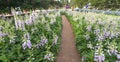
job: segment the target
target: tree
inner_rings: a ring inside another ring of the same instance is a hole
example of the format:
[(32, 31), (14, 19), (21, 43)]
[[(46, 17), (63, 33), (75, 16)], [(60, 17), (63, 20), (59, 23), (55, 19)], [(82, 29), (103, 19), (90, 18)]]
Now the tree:
[(75, 3), (74, 4), (72, 4), (81, 8), (87, 4), (90, 3), (92, 3), (90, 4), (96, 8), (102, 9), (109, 8), (113, 9), (114, 8), (120, 8), (120, 0), (75, 0), (71, 1)]

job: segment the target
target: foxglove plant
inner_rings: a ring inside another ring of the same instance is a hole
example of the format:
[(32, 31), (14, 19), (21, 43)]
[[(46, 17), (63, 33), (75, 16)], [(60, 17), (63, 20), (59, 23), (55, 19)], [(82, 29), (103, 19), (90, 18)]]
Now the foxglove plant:
[(85, 40), (88, 40), (90, 39), (90, 36), (91, 35), (87, 34), (83, 36), (87, 39)]
[(32, 48), (32, 44), (30, 40), (30, 36), (29, 33), (25, 33), (27, 34), (24, 34), (23, 43), (22, 45), (23, 49), (29, 48), (30, 50)]
[(25, 30), (25, 26), (23, 21), (19, 19), (16, 19), (19, 17), (15, 17), (15, 26), (16, 30), (20, 29), (21, 30)]
[(18, 23), (15, 19), (15, 27), (17, 31), (19, 27), (18, 24)]
[(48, 39), (44, 36), (42, 36), (40, 41), (36, 46), (37, 48), (45, 45), (48, 43)]
[(25, 30), (25, 23), (23, 22), (21, 22), (21, 29), (24, 30)]
[(35, 27), (31, 29), (32, 33), (36, 33), (35, 32), (37, 29), (37, 27)]
[[(119, 18), (118, 16), (108, 15), (100, 14), (90, 13), (84, 14), (86, 13), (74, 12), (70, 12), (73, 14), (69, 16), (68, 14), (68, 17), (73, 27), (76, 37), (76, 42), (77, 42), (76, 44), (79, 51), (80, 49), (81, 56), (86, 56), (87, 59), (85, 60), (89, 62), (90, 61), (92, 62), (93, 58), (86, 53), (90, 53), (92, 56), (93, 52), (94, 49), (95, 49), (95, 53), (94, 54), (95, 61), (100, 62), (104, 62), (106, 58), (106, 61), (109, 61), (107, 62), (111, 61), (115, 62), (116, 58), (116, 57), (113, 56), (119, 54), (118, 51), (118, 49), (120, 49), (118, 45), (119, 45), (119, 41), (118, 40), (120, 36), (120, 32), (119, 34), (120, 28), (119, 30), (120, 26)], [(100, 45), (96, 46), (94, 46), (98, 43), (102, 43)], [(108, 58), (110, 54), (110, 57), (114, 57), (111, 59)], [(100, 50), (101, 48), (101, 52), (96, 52)], [(69, 12), (66, 13), (70, 14)], [(85, 38), (85, 39), (83, 38), (84, 36)], [(99, 49), (96, 49), (95, 48), (97, 48)], [(108, 53), (109, 55), (106, 54)], [(76, 21), (77, 20), (79, 21)], [(102, 46), (104, 47), (101, 47)]]
[(56, 22), (55, 18), (51, 18), (50, 24), (54, 24)]
[(117, 50), (117, 46), (115, 45), (117, 45), (115, 41), (110, 42), (112, 43), (108, 43), (108, 47), (109, 51), (108, 52), (111, 56), (111, 54), (115, 54), (116, 55), (118, 51)]
[[(59, 37), (61, 33), (60, 34), (61, 28), (61, 19), (60, 15), (58, 18), (58, 14), (53, 12), (48, 12), (47, 11), (45, 15), (42, 15), (42, 13), (36, 13), (34, 10), (33, 12), (23, 13), (26, 15), (22, 15), (16, 16), (18, 15), (14, 14), (14, 18), (15, 20), (10, 22), (8, 21), (0, 20), (0, 26), (2, 26), (3, 28), (0, 27), (0, 46), (1, 44), (0, 51), (1, 52), (0, 56), (0, 61), (5, 62), (10, 62), (8, 61), (15, 62), (13, 61), (22, 62), (22, 61), (29, 62), (34, 61), (34, 62), (38, 61), (36, 62), (53, 62), (55, 61), (54, 56), (54, 54), (57, 54), (59, 47), (57, 46), (59, 46), (58, 42), (60, 37)], [(53, 19), (55, 24), (56, 25), (50, 25), (50, 19)], [(49, 36), (54, 33), (56, 34), (52, 37), (49, 37)], [(44, 19), (43, 24), (41, 23), (43, 17)], [(39, 47), (41, 48), (36, 48), (36, 42), (38, 46)], [(48, 13), (48, 15), (51, 15), (47, 17), (46, 14)], [(50, 30), (47, 28), (49, 28), (53, 31), (48, 31)], [(3, 34), (8, 34), (4, 36)], [(47, 52), (45, 51), (49, 51), (49, 53)], [(41, 39), (39, 37), (40, 35)], [(3, 58), (5, 59), (1, 59), (1, 58)], [(41, 35), (46, 35), (44, 36)], [(49, 43), (48, 41), (49, 39)], [(41, 42), (38, 42), (39, 41)], [(10, 53), (11, 52), (13, 53)], [(7, 54), (4, 54), (5, 53)]]
[(96, 33), (97, 37), (100, 33), (100, 29), (95, 29), (94, 32), (95, 35)]
[(53, 45), (57, 45), (58, 40), (58, 36), (56, 35), (55, 34), (53, 41)]
[(48, 23), (46, 26), (46, 30), (49, 31), (51, 31), (50, 25)]
[(29, 40), (25, 41), (22, 45), (23, 49), (25, 50), (27, 48), (31, 49), (32, 47), (31, 41)]
[(92, 26), (90, 25), (88, 25), (86, 29), (88, 30), (86, 31), (91, 31), (92, 30)]
[(30, 39), (30, 35), (31, 34), (27, 33), (25, 34), (24, 35), (25, 40), (26, 39)]
[(87, 48), (94, 49), (93, 45), (90, 43), (88, 45), (87, 43)]
[(97, 62), (104, 62), (105, 60), (105, 55), (104, 55), (101, 43), (96, 46), (97, 48), (95, 50), (94, 57), (94, 61)]
[(105, 30), (104, 35), (104, 37), (107, 38), (110, 36), (110, 31), (106, 32)]
[(10, 36), (10, 44), (14, 43), (13, 44), (15, 43), (15, 40), (16, 36)]
[(8, 34), (0, 32), (0, 37), (2, 37), (8, 35)]
[(120, 60), (120, 54), (117, 54), (117, 60)]
[(44, 60), (45, 59), (49, 61), (53, 61), (54, 57), (52, 53), (48, 53), (44, 56)]
[(106, 55), (102, 54), (95, 53), (94, 60), (96, 62), (104, 62), (105, 60), (105, 56)]
[(41, 37), (40, 44), (40, 46), (43, 46), (48, 43), (48, 39), (45, 37)]
[(47, 21), (45, 21), (45, 17), (42, 17), (42, 19), (41, 23), (43, 24)]
[(0, 31), (4, 30), (3, 29), (3, 26), (0, 26)]
[(97, 40), (100, 41), (104, 41), (105, 39), (103, 35), (98, 35)]

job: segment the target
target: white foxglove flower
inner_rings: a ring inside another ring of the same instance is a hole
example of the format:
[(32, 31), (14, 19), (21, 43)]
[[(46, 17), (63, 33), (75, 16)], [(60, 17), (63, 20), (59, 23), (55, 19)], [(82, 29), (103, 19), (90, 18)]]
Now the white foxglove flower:
[(58, 37), (57, 35), (54, 37), (53, 44), (56, 45), (58, 41)]
[(92, 30), (92, 26), (90, 25), (88, 25), (86, 29), (88, 30), (86, 31), (91, 31)]
[(45, 55), (44, 58), (45, 59), (50, 60), (48, 61), (53, 61), (54, 58), (52, 53), (49, 53)]

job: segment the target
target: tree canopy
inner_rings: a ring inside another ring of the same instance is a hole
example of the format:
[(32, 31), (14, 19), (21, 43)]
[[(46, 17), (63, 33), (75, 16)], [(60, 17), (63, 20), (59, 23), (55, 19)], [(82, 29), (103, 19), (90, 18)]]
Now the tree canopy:
[(57, 5), (62, 6), (62, 5), (59, 1), (49, 0), (0, 0), (0, 11), (3, 12), (9, 11), (11, 7), (18, 7), (18, 6), (22, 8), (20, 9), (31, 9), (40, 8), (47, 9), (52, 6), (55, 7)]
[(10, 8), (13, 7), (18, 7), (18, 6), (22, 8), (20, 9), (29, 9), (42, 8), (46, 9), (50, 7), (55, 7), (57, 5), (62, 6), (66, 4), (70, 4), (72, 6), (77, 7), (75, 6), (82, 8), (84, 8), (82, 7), (89, 3), (91, 3), (92, 8), (105, 9), (120, 9), (120, 0), (70, 0), (71, 2), (70, 3), (68, 2), (69, 0), (61, 0), (57, 1), (53, 0), (0, 0), (0, 12), (3, 12), (10, 11)]
[(108, 8), (115, 9), (119, 9), (120, 7), (120, 0), (73, 0), (70, 2), (75, 4), (72, 4), (82, 8), (84, 6), (89, 3), (91, 3), (91, 6), (94, 6), (96, 8), (103, 9)]

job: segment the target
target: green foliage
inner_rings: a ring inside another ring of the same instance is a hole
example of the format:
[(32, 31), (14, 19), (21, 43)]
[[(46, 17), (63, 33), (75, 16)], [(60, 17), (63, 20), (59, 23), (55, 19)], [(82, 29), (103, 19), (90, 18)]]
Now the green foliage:
[[(99, 54), (104, 54), (105, 58), (104, 62), (113, 62), (111, 61), (116, 62), (114, 61), (118, 60), (117, 54), (118, 55), (120, 51), (120, 45), (119, 47), (120, 41), (119, 43), (120, 35), (119, 33), (118, 36), (119, 37), (112, 37), (112, 39), (110, 34), (107, 38), (106, 36), (105, 32), (106, 33), (109, 31), (110, 31), (111, 35), (112, 33), (116, 33), (119, 32), (119, 16), (108, 15), (102, 14), (88, 13), (72, 12), (67, 12), (67, 14), (66, 14), (71, 24), (72, 24), (75, 35), (76, 41), (76, 45), (81, 57), (83, 62), (94, 62), (94, 59), (96, 51), (98, 51)], [(100, 39), (101, 37), (100, 38), (99, 37), (100, 35), (103, 36), (102, 38), (104, 38), (103, 40), (97, 40)], [(116, 26), (113, 27), (113, 26), (111, 22), (112, 22), (114, 22)], [(109, 52), (107, 51), (111, 51), (111, 48), (113, 51), (114, 49), (114, 53)], [(97, 33), (96, 32), (95, 34), (96, 30), (98, 30)], [(99, 48), (95, 48), (98, 46), (99, 46)], [(110, 20), (113, 20), (111, 21), (110, 23)], [(113, 28), (117, 27), (116, 28), (116, 29)], [(116, 53), (115, 50), (116, 50), (117, 50)], [(110, 17), (111, 19), (109, 19)], [(108, 30), (106, 29), (110, 29)]]
[(111, 8), (112, 9), (116, 9), (120, 8), (120, 0), (108, 0), (110, 1), (106, 0), (74, 0), (70, 3), (74, 3), (74, 5), (75, 5), (82, 8), (84, 6), (89, 3), (91, 3), (91, 6), (93, 6), (93, 8), (106, 9)]
[(10, 14), (10, 8), (12, 7), (16, 8), (14, 7), (21, 7), (21, 9), (25, 9), (26, 10), (39, 8), (40, 9), (47, 9), (52, 6), (55, 7), (57, 5), (61, 7), (62, 5), (63, 4), (57, 1), (47, 0), (6, 0), (8, 1), (4, 0), (0, 0), (0, 12), (9, 12)]
[[(0, 34), (3, 33), (8, 33), (8, 35), (6, 36), (0, 36), (0, 62), (54, 62), (58, 51), (59, 51), (59, 47), (61, 39), (61, 16), (57, 16), (55, 17), (55, 21), (52, 25), (51, 22), (54, 20), (51, 20), (52, 16), (50, 15), (56, 15), (55, 13), (51, 12), (52, 13), (47, 13), (48, 15), (49, 16), (43, 15), (40, 13), (38, 17), (37, 17), (38, 18), (33, 20), (35, 21), (34, 23), (29, 25), (25, 24), (25, 30), (17, 29), (16, 28), (15, 22), (11, 22), (14, 20), (9, 20), (9, 22), (4, 20), (0, 20), (0, 27), (2, 26), (3, 28), (3, 30), (0, 29)], [(28, 48), (24, 49), (23, 47), (23, 43), (27, 41), (24, 38), (24, 34), (27, 34), (25, 33), (29, 33), (30, 37), (31, 44), (32, 44), (31, 48)], [(44, 45), (42, 46), (37, 46), (41, 41), (42, 43), (41, 37), (43, 37), (43, 36), (47, 38), (48, 41), (49, 42)], [(47, 59), (44, 58), (46, 54), (52, 54), (53, 61), (51, 61)], [(21, 19), (21, 16), (16, 16), (14, 17), (20, 19), (21, 22), (26, 21), (26, 20), (29, 16), (25, 15), (23, 19)], [(55, 35), (59, 36), (58, 37), (58, 39), (56, 44), (54, 44), (52, 43), (56, 40), (53, 40), (57, 37)], [(48, 28), (49, 26), (50, 30), (48, 32)], [(43, 19), (45, 18), (45, 20), (41, 20)], [(19, 20), (15, 20), (13, 21), (17, 21)], [(33, 18), (35, 17), (36, 18), (36, 17), (35, 15)], [(41, 17), (42, 16), (44, 17)], [(29, 21), (28, 22), (29, 24)], [(45, 23), (42, 23), (43, 22)]]

